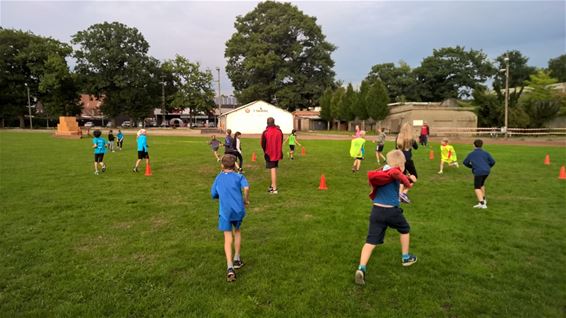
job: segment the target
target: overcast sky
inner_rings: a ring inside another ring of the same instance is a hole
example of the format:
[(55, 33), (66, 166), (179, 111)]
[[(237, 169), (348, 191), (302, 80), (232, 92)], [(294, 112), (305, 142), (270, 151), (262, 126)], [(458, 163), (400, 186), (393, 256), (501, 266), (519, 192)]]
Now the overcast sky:
[[(566, 1), (368, 1), (364, 2), (336, 1), (331, 2), (313, 1), (292, 2), (307, 15), (315, 16), (328, 40), (338, 47), (333, 56), (337, 78), (346, 82), (359, 83), (368, 73), (372, 65), (403, 60), (415, 67), (436, 48), (460, 45), (486, 52), (490, 58), (494, 58), (507, 50), (518, 49), (530, 59), (528, 64), (545, 68), (549, 59), (566, 53)], [(225, 43), (234, 32), (234, 20), (239, 15), (244, 15), (257, 5), (257, 1), (222, 2), (214, 1), (176, 1), (172, 2), (146, 1), (0, 1), (0, 23), (2, 27), (29, 30), (36, 34), (47, 36), (69, 43), (71, 36), (95, 23), (118, 21), (140, 30), (151, 46), (149, 53), (160, 60), (169, 59), (179, 54), (199, 63), (205, 68), (213, 70), (219, 65), (222, 69), (222, 94), (230, 93), (232, 88), (223, 70), (226, 63), (224, 57)]]

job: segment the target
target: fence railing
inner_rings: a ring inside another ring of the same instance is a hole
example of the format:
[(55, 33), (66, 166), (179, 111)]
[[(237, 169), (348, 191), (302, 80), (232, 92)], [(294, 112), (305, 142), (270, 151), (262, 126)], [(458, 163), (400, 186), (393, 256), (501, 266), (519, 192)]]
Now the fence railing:
[[(500, 137), (505, 135), (505, 130), (499, 127), (466, 128), (444, 127), (432, 127), (432, 136), (479, 136)], [(566, 128), (508, 128), (508, 136), (566, 136)]]

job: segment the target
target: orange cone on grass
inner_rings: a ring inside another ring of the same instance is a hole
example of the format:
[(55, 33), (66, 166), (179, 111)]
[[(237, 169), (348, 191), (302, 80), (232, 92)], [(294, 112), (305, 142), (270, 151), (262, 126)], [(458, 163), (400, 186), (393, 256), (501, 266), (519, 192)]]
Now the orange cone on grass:
[(434, 151), (431, 149), (429, 153), (429, 158), (430, 160), (434, 160)]
[(545, 166), (546, 165), (550, 165), (550, 159), (549, 154), (546, 154), (544, 161)]
[(566, 179), (566, 167), (563, 165), (562, 164), (559, 175), (559, 179)]
[(305, 147), (302, 147), (301, 150), (301, 156), (305, 156), (306, 155), (306, 151)]
[(152, 173), (151, 168), (149, 162), (148, 162), (146, 166), (145, 175), (146, 176), (152, 176)]
[(252, 162), (256, 162), (257, 157), (256, 159), (256, 154), (254, 151), (252, 154), (252, 160), (251, 158)]
[(322, 174), (320, 179), (320, 183), (319, 188), (321, 190), (326, 190), (328, 189), (326, 183), (326, 179), (324, 174)]

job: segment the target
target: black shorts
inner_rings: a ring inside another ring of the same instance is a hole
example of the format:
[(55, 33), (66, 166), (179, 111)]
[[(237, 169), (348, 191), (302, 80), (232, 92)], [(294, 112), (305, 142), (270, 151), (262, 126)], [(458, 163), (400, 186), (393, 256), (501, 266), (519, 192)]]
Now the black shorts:
[(389, 227), (396, 229), (400, 234), (406, 234), (410, 232), (410, 227), (403, 214), (403, 210), (398, 207), (386, 208), (373, 205), (369, 221), (369, 228), (366, 243), (374, 245), (382, 244), (385, 236), (386, 229)]
[(474, 189), (481, 189), (481, 187), (483, 187), (488, 176), (489, 175), (485, 175), (481, 176), (474, 176)]
[(407, 172), (413, 175), (417, 178), (418, 178), (418, 176), (416, 168), (414, 164), (414, 162), (411, 158), (411, 160), (407, 160), (405, 163), (405, 171), (403, 172), (407, 173)]
[(294, 151), (295, 149), (295, 145), (289, 145), (290, 151)]
[(385, 145), (378, 145), (376, 151), (379, 152), (383, 152), (384, 146)]
[(98, 163), (103, 162), (104, 154), (105, 153), (101, 153), (99, 154), (95, 154), (94, 157), (94, 161)]
[(355, 160), (364, 160), (364, 158), (362, 157), (356, 157)]
[(264, 154), (264, 158), (266, 162), (266, 167), (267, 169), (278, 168), (278, 161), (270, 161), (268, 155), (266, 154)]
[(218, 151), (219, 147), (212, 147), (212, 149), (214, 152)]
[(142, 151), (138, 151), (138, 159), (149, 159), (149, 155), (148, 152)]

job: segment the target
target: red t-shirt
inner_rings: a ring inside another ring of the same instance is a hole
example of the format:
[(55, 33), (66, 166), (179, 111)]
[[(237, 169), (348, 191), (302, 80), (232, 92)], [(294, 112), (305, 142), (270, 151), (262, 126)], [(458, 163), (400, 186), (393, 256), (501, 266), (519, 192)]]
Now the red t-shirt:
[(261, 139), (261, 145), (265, 154), (267, 155), (270, 161), (278, 161), (282, 159), (283, 155), (282, 156), (283, 133), (278, 127), (274, 126), (267, 126), (266, 130), (263, 133)]

